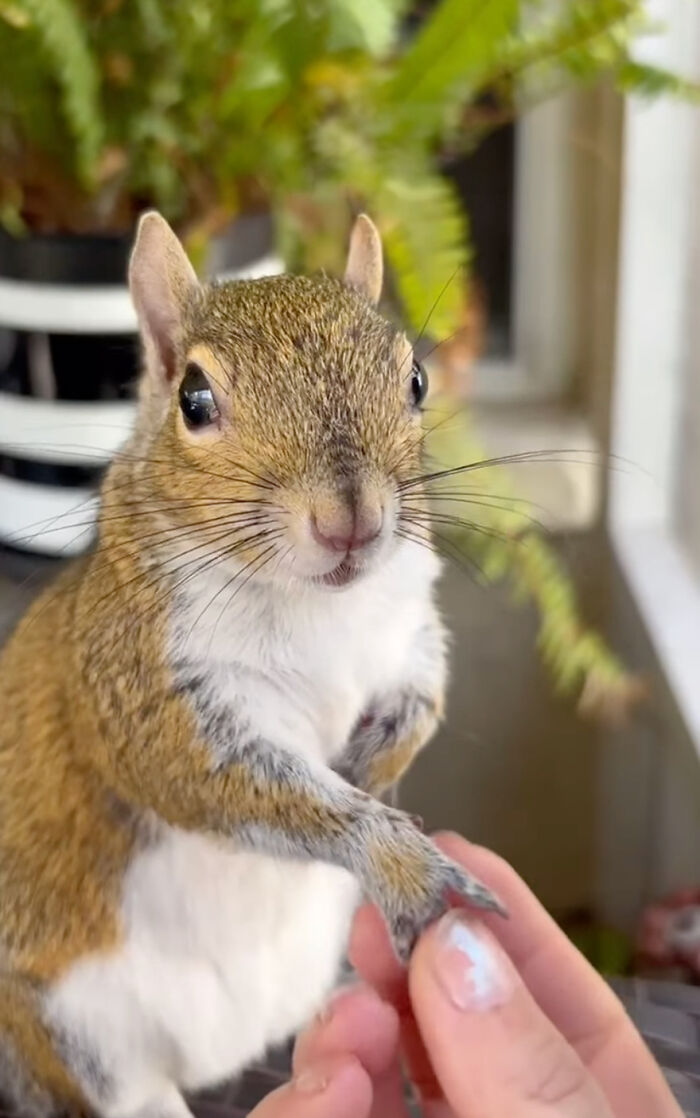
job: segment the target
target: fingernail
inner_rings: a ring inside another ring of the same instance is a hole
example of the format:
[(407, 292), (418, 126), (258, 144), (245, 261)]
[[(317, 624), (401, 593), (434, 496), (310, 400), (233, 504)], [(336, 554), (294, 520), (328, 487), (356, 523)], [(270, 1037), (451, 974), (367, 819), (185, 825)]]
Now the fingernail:
[(316, 1025), (326, 1025), (333, 1017), (337, 1003), (353, 991), (359, 988), (359, 984), (356, 980), (352, 980), (336, 988), (329, 998), (328, 1002), (316, 1015), (314, 1021)]
[(463, 1011), (485, 1012), (508, 1001), (514, 989), (513, 978), (498, 948), (482, 926), (462, 912), (454, 910), (445, 915), (437, 926), (437, 949), (434, 956), (434, 969), (438, 982), (453, 1005)]
[(315, 1067), (307, 1067), (294, 1078), (293, 1085), (296, 1091), (302, 1094), (307, 1095), (320, 1094), (327, 1088), (330, 1081), (330, 1076), (327, 1070), (321, 1066)]

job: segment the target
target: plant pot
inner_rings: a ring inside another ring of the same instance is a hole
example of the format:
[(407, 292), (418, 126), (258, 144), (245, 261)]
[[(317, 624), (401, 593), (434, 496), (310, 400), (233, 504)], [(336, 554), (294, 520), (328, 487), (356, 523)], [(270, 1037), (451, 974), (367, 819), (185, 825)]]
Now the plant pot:
[[(110, 458), (130, 433), (134, 412), (133, 398), (139, 363), (136, 321), (125, 279), (132, 237), (46, 235), (15, 239), (0, 231), (0, 544), (44, 554), (71, 555), (87, 549), (93, 537), (96, 507), (95, 488)], [(209, 272), (221, 278), (252, 278), (280, 273), (284, 266), (272, 247), (271, 224), (266, 216), (240, 218), (211, 245)]]

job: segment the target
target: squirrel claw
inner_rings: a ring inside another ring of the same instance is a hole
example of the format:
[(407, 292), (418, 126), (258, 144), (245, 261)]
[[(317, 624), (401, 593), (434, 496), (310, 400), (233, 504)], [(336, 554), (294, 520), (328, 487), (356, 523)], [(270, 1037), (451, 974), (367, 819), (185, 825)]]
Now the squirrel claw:
[(500, 899), (481, 882), (459, 866), (447, 859), (441, 860), (440, 878), (437, 895), (425, 898), (422, 911), (412, 912), (405, 910), (393, 914), (388, 920), (391, 937), (395, 952), (402, 964), (407, 965), (417, 940), (426, 928), (443, 915), (449, 908), (449, 896), (453, 895), (457, 900), (482, 910), (495, 912), (504, 918), (508, 918), (508, 911)]

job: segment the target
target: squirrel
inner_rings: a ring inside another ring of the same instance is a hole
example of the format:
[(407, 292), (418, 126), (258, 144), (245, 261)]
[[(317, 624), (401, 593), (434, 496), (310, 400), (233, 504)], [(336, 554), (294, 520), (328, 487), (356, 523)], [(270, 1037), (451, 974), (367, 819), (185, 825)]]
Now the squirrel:
[(380, 235), (365, 214), (353, 226), (344, 278), (286, 275), (247, 281), (200, 284), (179, 239), (153, 210), (140, 218), (128, 274), (142, 340), (143, 362), (133, 434), (103, 476), (96, 543), (35, 600), (9, 639), (0, 662), (4, 701), (0, 744), (0, 1090), (28, 1115), (90, 1111), (104, 1118), (188, 1118), (187, 1094), (223, 1082), (300, 1028), (320, 1007), (338, 979), (354, 910), (363, 895), (382, 910), (398, 957), (406, 961), (417, 936), (457, 895), (486, 909), (501, 909), (496, 897), (437, 849), (409, 817), (380, 800), (432, 735), (443, 713), (447, 638), (433, 599), (439, 559), (402, 518), (402, 506), (421, 501), (422, 403), (428, 380), (406, 337), (377, 311), (383, 271)]

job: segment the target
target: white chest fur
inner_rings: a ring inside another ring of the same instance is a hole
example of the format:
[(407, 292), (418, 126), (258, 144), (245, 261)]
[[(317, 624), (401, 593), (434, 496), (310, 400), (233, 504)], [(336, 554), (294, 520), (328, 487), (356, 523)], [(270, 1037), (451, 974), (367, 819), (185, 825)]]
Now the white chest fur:
[(371, 697), (390, 692), (405, 681), (416, 634), (433, 616), (431, 588), (438, 570), (434, 554), (414, 544), (405, 543), (373, 574), (342, 593), (313, 590), (302, 594), (270, 586), (252, 587), (239, 594), (226, 606), (226, 582), (224, 574), (210, 574), (202, 584), (191, 583), (174, 619), (171, 656), (174, 662), (190, 664), (193, 671), (210, 679), (213, 692), (222, 705), (244, 701), (246, 714), (269, 740), (314, 760), (327, 761), (336, 758)]
[[(237, 851), (227, 842), (164, 828), (160, 841), (136, 857), (125, 879), (123, 906), (124, 941), (111, 956), (87, 958), (73, 967), (47, 997), (47, 1012), (78, 1045), (87, 1049), (116, 1087), (109, 1102), (92, 1097), (102, 1113), (122, 1118), (162, 1095), (165, 1084), (192, 1089), (227, 1077), (302, 1025), (324, 1000), (337, 973), (358, 893), (356, 882), (344, 871), (320, 864), (300, 864)], [(371, 696), (401, 684), (414, 635), (431, 617), (430, 589), (437, 567), (431, 554), (407, 544), (377, 573), (346, 592), (286, 597), (263, 587), (239, 594), (229, 613), (220, 618), (222, 596), (210, 613), (201, 607), (224, 583), (200, 585), (174, 621), (171, 657), (203, 672), (222, 706), (245, 697), (246, 713), (270, 740), (323, 764), (337, 755)]]
[(47, 1012), (88, 1053), (117, 1088), (114, 1100), (92, 1099), (102, 1113), (129, 1114), (160, 1095), (166, 1082), (191, 1090), (232, 1076), (271, 1045), (286, 1038), (314, 1013), (335, 980), (357, 894), (357, 885), (346, 872), (319, 864), (282, 863), (256, 854), (234, 853), (211, 838), (169, 831), (158, 845), (138, 857), (128, 873), (124, 896), (125, 943), (114, 955), (82, 960), (50, 994)]

